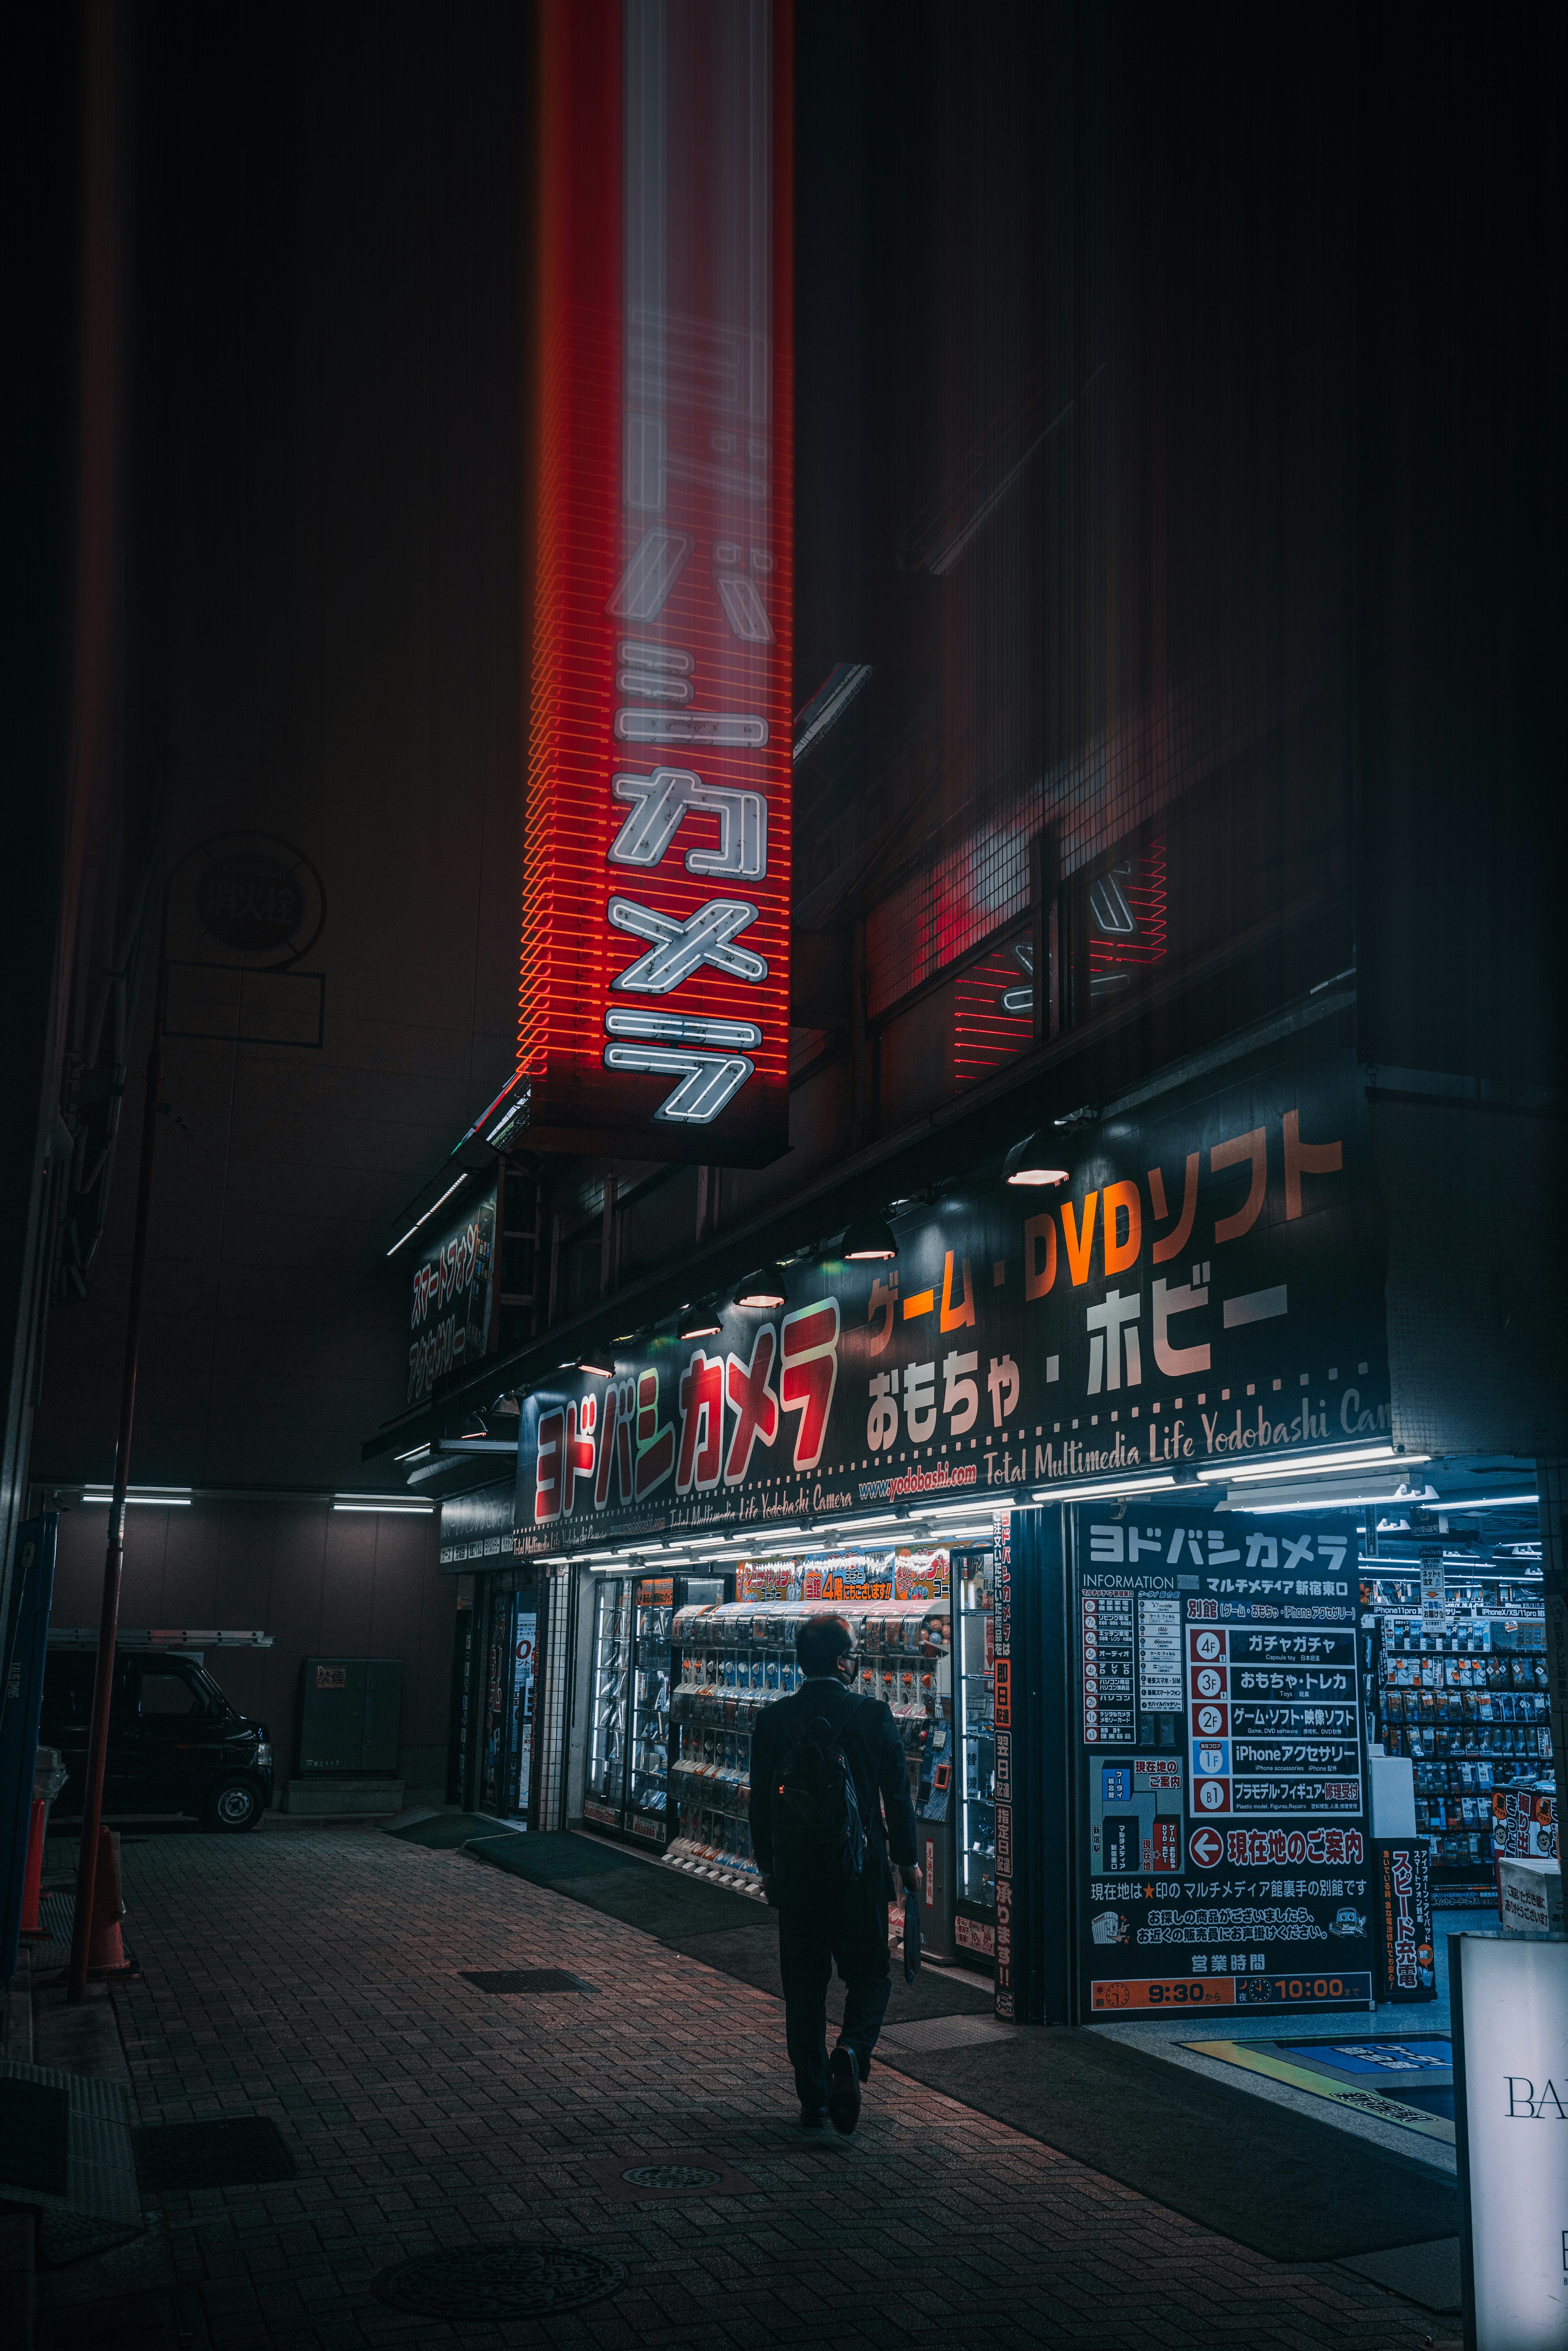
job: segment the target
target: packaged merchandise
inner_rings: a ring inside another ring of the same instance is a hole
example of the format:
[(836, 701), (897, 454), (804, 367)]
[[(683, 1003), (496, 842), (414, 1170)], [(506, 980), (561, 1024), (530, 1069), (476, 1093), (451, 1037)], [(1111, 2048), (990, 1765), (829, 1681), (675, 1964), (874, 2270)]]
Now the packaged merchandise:
[(673, 1835), (664, 1858), (743, 1889), (760, 1890), (747, 1821), (751, 1737), (760, 1708), (798, 1687), (801, 1676), (793, 1651), (800, 1617), (808, 1614), (842, 1614), (850, 1624), (862, 1659), (857, 1687), (891, 1704), (914, 1777), (918, 1780), (937, 1711), (936, 1661), (947, 1644), (948, 1614), (943, 1594), (923, 1612), (888, 1595), (853, 1606), (833, 1598), (737, 1602), (683, 1609), (675, 1626), (681, 1680), (671, 1695), (672, 1746), (668, 1774)]

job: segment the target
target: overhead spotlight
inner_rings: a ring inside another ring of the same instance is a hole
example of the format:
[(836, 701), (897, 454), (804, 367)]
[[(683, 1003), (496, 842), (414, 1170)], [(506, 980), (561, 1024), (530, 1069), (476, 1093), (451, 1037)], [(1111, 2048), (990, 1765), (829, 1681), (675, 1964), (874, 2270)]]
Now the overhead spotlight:
[(1004, 1179), (1007, 1184), (1017, 1186), (1061, 1186), (1070, 1180), (1068, 1170), (1055, 1164), (1060, 1153), (1039, 1134), (1031, 1134), (1013, 1147), (1004, 1164)]
[(719, 1335), (722, 1330), (721, 1319), (712, 1301), (705, 1301), (687, 1307), (682, 1313), (678, 1326), (678, 1338), (682, 1343)]
[(898, 1252), (896, 1240), (889, 1225), (882, 1217), (869, 1217), (854, 1220), (843, 1234), (842, 1255), (847, 1261), (884, 1261), (895, 1258)]
[(738, 1284), (734, 1296), (734, 1302), (741, 1308), (769, 1311), (787, 1304), (788, 1291), (784, 1274), (778, 1263), (768, 1263), (748, 1275)]
[(608, 1378), (613, 1377), (614, 1367), (612, 1360), (606, 1357), (585, 1357), (578, 1359), (577, 1369), (583, 1374)]

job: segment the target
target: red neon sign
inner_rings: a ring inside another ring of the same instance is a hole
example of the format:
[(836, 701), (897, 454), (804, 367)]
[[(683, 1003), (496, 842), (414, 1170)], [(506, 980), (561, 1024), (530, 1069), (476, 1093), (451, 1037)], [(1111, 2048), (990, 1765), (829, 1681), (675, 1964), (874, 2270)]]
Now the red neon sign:
[(519, 1069), (530, 1088), (529, 1134), (560, 1148), (634, 1147), (638, 1155), (761, 1165), (786, 1146), (788, 1120), (792, 517), (791, 23), (788, 0), (547, 0), (543, 10), (535, 621), (520, 959)]

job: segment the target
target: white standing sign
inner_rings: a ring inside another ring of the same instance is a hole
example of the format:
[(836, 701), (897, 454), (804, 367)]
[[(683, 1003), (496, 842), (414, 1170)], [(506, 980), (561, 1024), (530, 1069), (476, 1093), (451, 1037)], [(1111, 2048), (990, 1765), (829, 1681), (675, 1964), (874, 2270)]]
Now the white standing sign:
[(1463, 2255), (1469, 2351), (1561, 2351), (1568, 2342), (1568, 1941), (1527, 1940), (1469, 1934), (1449, 1938), (1455, 2033), (1458, 2173), (1465, 2216)]

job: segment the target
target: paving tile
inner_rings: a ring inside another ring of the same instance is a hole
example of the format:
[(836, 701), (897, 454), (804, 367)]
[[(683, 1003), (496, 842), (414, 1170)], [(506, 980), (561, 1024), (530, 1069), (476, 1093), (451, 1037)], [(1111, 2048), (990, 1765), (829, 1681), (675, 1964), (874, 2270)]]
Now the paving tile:
[[(151, 1838), (124, 1855), (143, 1977), (113, 1993), (142, 2121), (185, 2121), (254, 2111), (275, 2118), (300, 2168), (292, 2183), (167, 2195), (162, 2205), (186, 2331), (214, 2351), (1004, 2351), (1034, 2344), (1069, 2351), (1420, 2351), (1430, 2322), (1349, 2271), (1281, 2266), (879, 2064), (853, 2144), (800, 2139), (777, 2002), (611, 1918), (465, 1859), (354, 1832), (322, 1830), (295, 1838)], [(597, 2250), (626, 2263), (626, 2285), (606, 2302), (545, 2319), (459, 2325), (392, 2312), (369, 2292), (377, 2272), (424, 2251), (517, 2239)], [(755, 2181), (754, 2195), (627, 2205), (611, 2200), (586, 2165), (706, 2154)], [(480, 1998), (460, 1970), (561, 1967), (598, 1987), (591, 1999), (508, 2002)]]

